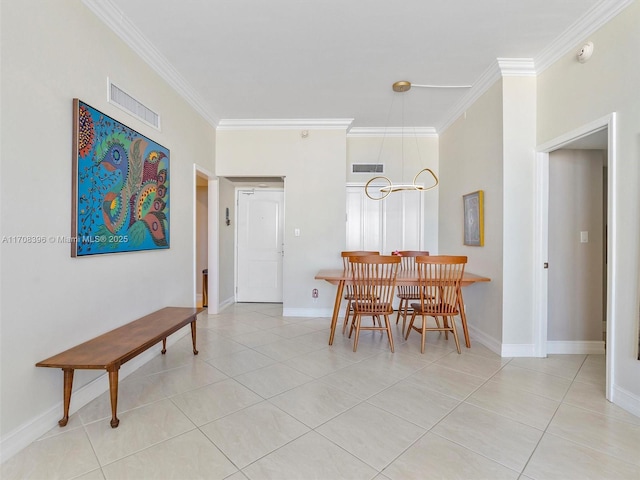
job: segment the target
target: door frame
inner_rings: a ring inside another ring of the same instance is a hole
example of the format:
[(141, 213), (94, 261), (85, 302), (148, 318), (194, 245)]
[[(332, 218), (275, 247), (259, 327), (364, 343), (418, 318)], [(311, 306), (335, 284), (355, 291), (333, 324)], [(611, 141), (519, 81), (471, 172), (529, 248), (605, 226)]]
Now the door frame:
[(206, 178), (208, 185), (208, 206), (207, 204), (208, 214), (207, 252), (208, 258), (207, 266), (208, 272), (208, 290), (207, 294), (208, 298), (208, 314), (219, 314), (219, 280), (218, 276), (219, 256), (218, 206), (219, 202), (219, 182), (216, 176), (201, 166), (194, 164), (193, 189), (193, 276), (194, 305), (196, 305), (197, 286), (196, 275), (201, 274), (196, 269), (196, 258), (197, 238), (196, 233), (197, 183), (197, 177)]
[(608, 132), (607, 163), (608, 167), (607, 220), (607, 292), (606, 373), (606, 398), (611, 400), (613, 395), (614, 362), (616, 347), (615, 338), (617, 296), (619, 295), (617, 285), (617, 254), (616, 250), (617, 218), (616, 186), (617, 182), (616, 113), (614, 112), (540, 145), (536, 149), (535, 237), (534, 272), (534, 353), (535, 357), (547, 357), (548, 309), (548, 270), (542, 266), (548, 259), (548, 227), (549, 159), (550, 152), (561, 148), (574, 141), (606, 128)]

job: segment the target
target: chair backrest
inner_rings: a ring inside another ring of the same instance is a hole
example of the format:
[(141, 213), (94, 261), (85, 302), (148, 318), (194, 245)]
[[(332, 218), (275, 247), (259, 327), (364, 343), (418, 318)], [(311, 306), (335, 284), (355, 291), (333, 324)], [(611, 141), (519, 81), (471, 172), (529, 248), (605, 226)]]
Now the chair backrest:
[(398, 256), (371, 255), (367, 256), (350, 256), (354, 301), (358, 306), (359, 312), (368, 312), (389, 313), (393, 312), (392, 302), (394, 295), (398, 270), (401, 260)]
[(394, 254), (401, 257), (401, 262), (400, 269), (404, 271), (416, 271), (416, 267), (415, 258), (419, 256), (428, 256), (430, 252), (426, 251), (399, 251)]
[(349, 258), (355, 256), (360, 256), (379, 255), (379, 251), (342, 251), (341, 254), (343, 261), (343, 265), (345, 269), (350, 269), (351, 267), (349, 262)]
[(458, 295), (467, 260), (466, 256), (437, 255), (439, 256), (419, 256), (415, 258), (420, 284), (420, 293), (423, 306), (428, 305), (428, 310), (434, 313), (447, 314), (457, 314)]

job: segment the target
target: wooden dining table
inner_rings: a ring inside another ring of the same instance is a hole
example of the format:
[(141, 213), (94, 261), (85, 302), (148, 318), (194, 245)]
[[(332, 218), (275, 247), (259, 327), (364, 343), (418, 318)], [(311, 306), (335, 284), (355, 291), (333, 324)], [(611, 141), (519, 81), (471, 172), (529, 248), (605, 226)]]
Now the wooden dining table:
[[(334, 304), (329, 341), (329, 345), (333, 344), (334, 337), (336, 328), (345, 285), (350, 283), (351, 278), (348, 272), (344, 269), (322, 269), (313, 277), (318, 280), (323, 280), (329, 283), (337, 286), (336, 296)], [(396, 286), (419, 286), (419, 279), (415, 271), (399, 271), (397, 275)], [(464, 333), (466, 347), (470, 349), (470, 342), (464, 305), (461, 290), (458, 293), (458, 306)], [(481, 282), (490, 282), (491, 278), (465, 271), (462, 279), (461, 286), (463, 287), (475, 284)]]

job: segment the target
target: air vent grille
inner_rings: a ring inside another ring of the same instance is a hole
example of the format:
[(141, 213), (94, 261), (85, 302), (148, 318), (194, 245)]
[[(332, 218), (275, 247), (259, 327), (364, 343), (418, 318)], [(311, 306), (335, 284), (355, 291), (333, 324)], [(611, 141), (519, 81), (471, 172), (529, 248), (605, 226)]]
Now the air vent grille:
[(109, 102), (118, 106), (142, 121), (160, 130), (160, 116), (155, 112), (125, 92), (114, 84), (109, 81)]
[(352, 164), (352, 173), (384, 173), (384, 164), (367, 164), (359, 163), (357, 164)]

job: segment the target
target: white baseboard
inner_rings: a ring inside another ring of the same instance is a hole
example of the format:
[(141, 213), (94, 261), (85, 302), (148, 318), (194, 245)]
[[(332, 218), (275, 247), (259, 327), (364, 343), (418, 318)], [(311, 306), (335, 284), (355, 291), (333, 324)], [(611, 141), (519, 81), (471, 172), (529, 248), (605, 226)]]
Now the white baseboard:
[[(0, 441), (0, 463), (4, 462), (38, 439), (53, 428), (57, 426), (60, 419), (63, 415), (63, 402), (60, 401), (45, 412), (27, 423), (20, 426), (2, 437)], [(69, 414), (71, 415), (110, 389), (107, 372), (72, 392)], [(127, 376), (159, 354), (161, 349), (161, 344), (158, 344), (124, 364), (119, 371), (119, 381), (127, 377)], [(190, 333), (190, 326), (188, 325), (166, 339), (168, 347), (184, 336)], [(61, 371), (52, 369), (51, 374), (63, 375)], [(60, 391), (61, 398), (64, 393)]]
[(221, 312), (226, 308), (234, 304), (235, 304), (235, 299), (234, 297), (230, 297), (224, 301), (220, 302), (218, 308), (218, 312)]
[(603, 341), (547, 341), (547, 354), (605, 354), (605, 345)]
[[(476, 341), (486, 347), (490, 350), (498, 355), (501, 355), (501, 343), (494, 338), (479, 330), (471, 325), (468, 325), (469, 334), (475, 343)], [(462, 328), (460, 327), (459, 331), (462, 331)], [(473, 342), (472, 343), (472, 349), (473, 347)]]
[(640, 397), (637, 396), (626, 390), (620, 388), (614, 385), (613, 388), (613, 398), (611, 399), (613, 403), (634, 415), (640, 417)]

